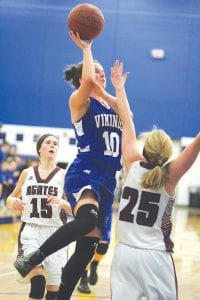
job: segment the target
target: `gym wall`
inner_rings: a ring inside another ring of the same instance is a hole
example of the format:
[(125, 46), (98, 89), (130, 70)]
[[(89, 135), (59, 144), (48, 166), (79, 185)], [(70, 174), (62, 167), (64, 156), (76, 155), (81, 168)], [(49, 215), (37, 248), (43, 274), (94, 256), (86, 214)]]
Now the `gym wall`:
[[(107, 1), (98, 0), (90, 2), (102, 8), (105, 18), (105, 28), (101, 35), (94, 41), (93, 46), (94, 57), (102, 64), (105, 69), (107, 77), (107, 91), (114, 93), (110, 80), (110, 68), (116, 58), (124, 61), (124, 70), (130, 72), (126, 85), (127, 93), (135, 119), (137, 133), (151, 130), (154, 124), (168, 132), (176, 143), (175, 151), (180, 151), (182, 137), (193, 137), (199, 132), (200, 92), (200, 58), (199, 54), (200, 42), (200, 8), (199, 1), (193, 0), (111, 0)], [(68, 102), (72, 89), (63, 79), (63, 70), (67, 65), (78, 62), (82, 59), (81, 52), (74, 44), (68, 35), (67, 16), (72, 7), (85, 1), (53, 0), (0, 0), (0, 7), (0, 101), (1, 105), (0, 114), (0, 123), (3, 124), (1, 134), (5, 131), (9, 142), (14, 143), (17, 134), (25, 130), (23, 142), (17, 141), (18, 149), (25, 155), (29, 155), (30, 148), (34, 149), (33, 141), (35, 135), (53, 131), (58, 133), (63, 141), (59, 161), (70, 161), (75, 154), (74, 146), (70, 144), (73, 138)], [(199, 188), (198, 171), (199, 160), (191, 170), (184, 176), (178, 188), (177, 203), (181, 205), (189, 205), (189, 190)], [(164, 57), (159, 59), (153, 58), (151, 54), (151, 49), (159, 49), (164, 50)]]
[[(138, 133), (151, 129), (154, 124), (166, 130), (173, 138), (192, 137), (199, 131), (200, 91), (200, 58), (199, 54), (200, 42), (200, 6), (197, 0), (185, 0), (179, 1), (169, 0), (165, 1), (161, 0), (112, 0), (106, 1), (99, 0), (90, 2), (102, 8), (105, 18), (105, 28), (101, 35), (94, 41), (93, 47), (94, 57), (100, 61), (105, 69), (108, 80), (107, 90), (114, 93), (110, 82), (110, 68), (116, 58), (124, 61), (124, 69), (130, 73), (126, 86), (128, 95), (135, 117), (136, 129)], [(0, 5), (0, 64), (1, 68), (0, 77), (0, 95), (1, 99), (0, 122), (4, 124), (12, 124), (55, 127), (60, 128), (71, 128), (70, 116), (68, 108), (68, 100), (72, 89), (63, 79), (63, 70), (66, 65), (78, 62), (82, 59), (80, 49), (74, 45), (68, 34), (66, 22), (68, 14), (72, 7), (86, 1), (50, 0), (1, 0)], [(163, 49), (165, 56), (161, 59), (154, 59), (150, 54), (151, 49)]]

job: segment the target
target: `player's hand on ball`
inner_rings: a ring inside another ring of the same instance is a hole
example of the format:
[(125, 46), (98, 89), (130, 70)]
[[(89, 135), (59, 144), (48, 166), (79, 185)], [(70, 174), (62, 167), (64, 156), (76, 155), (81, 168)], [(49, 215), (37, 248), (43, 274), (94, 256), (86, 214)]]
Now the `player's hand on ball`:
[(90, 47), (91, 47), (92, 43), (92, 40), (86, 41), (81, 39), (78, 32), (76, 33), (72, 32), (74, 31), (69, 31), (69, 33), (72, 39), (79, 48), (84, 49)]

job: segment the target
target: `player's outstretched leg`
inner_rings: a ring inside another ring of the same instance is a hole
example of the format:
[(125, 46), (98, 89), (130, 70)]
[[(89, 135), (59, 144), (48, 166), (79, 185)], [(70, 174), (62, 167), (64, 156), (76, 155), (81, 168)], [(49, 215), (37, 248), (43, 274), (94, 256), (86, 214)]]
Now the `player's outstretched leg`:
[(24, 277), (31, 271), (33, 267), (42, 262), (45, 257), (40, 249), (38, 249), (25, 257), (19, 258), (18, 257), (14, 263), (14, 265), (17, 270), (21, 275), (23, 277)]
[(78, 209), (75, 219), (63, 225), (48, 238), (42, 245), (39, 249), (29, 255), (22, 258), (18, 258), (15, 262), (14, 265), (23, 278), (31, 271), (31, 269), (35, 266), (39, 264), (48, 256), (66, 246), (70, 243), (76, 240), (92, 231), (97, 225), (98, 215), (98, 210), (96, 206), (92, 204), (85, 204)]

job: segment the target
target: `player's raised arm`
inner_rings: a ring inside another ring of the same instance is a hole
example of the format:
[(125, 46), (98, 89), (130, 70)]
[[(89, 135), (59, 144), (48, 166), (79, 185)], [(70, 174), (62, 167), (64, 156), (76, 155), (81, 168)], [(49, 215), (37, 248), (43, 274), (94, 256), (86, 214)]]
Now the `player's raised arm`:
[(116, 97), (118, 112), (122, 122), (123, 131), (122, 136), (122, 154), (125, 167), (127, 171), (132, 163), (133, 162), (142, 158), (137, 148), (136, 141), (136, 137), (135, 128), (132, 115), (126, 93), (125, 87), (125, 83), (128, 76), (128, 72), (123, 73), (123, 63), (117, 60), (111, 70), (111, 80), (116, 92)]
[(174, 190), (176, 185), (182, 176), (188, 171), (195, 161), (200, 151), (200, 133), (198, 133), (194, 139), (179, 155), (176, 159), (172, 160), (169, 164), (169, 173), (167, 185), (168, 188)]
[[(75, 115), (77, 114), (77, 110), (81, 109), (85, 110), (85, 107), (87, 110), (89, 103), (89, 97), (91, 93), (92, 87), (90, 83), (90, 78), (95, 78), (95, 70), (93, 58), (92, 51), (91, 52), (92, 41), (82, 41), (78, 33), (76, 34), (71, 31), (70, 30), (70, 35), (72, 39), (78, 47), (82, 50), (83, 54), (83, 60), (81, 68), (81, 73), (78, 80), (78, 85), (76, 91), (71, 95), (69, 103), (72, 115), (72, 120), (75, 111)], [(76, 115), (75, 118), (76, 120)]]

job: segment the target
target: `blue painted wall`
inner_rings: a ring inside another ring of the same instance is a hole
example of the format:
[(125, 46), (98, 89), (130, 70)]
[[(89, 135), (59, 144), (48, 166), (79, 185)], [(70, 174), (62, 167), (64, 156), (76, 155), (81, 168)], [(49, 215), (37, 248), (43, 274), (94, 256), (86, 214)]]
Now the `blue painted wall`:
[[(200, 93), (200, 2), (196, 0), (113, 0), (106, 1), (99, 0), (90, 2), (100, 7), (104, 14), (106, 22), (104, 31), (95, 41), (93, 45), (94, 57), (100, 61), (104, 67), (108, 78), (108, 90), (113, 93), (113, 89), (110, 83), (110, 68), (115, 59), (123, 60), (125, 70), (130, 71), (126, 86), (129, 99), (135, 115), (136, 129), (138, 133), (151, 129), (154, 124), (164, 129), (174, 138), (185, 136), (193, 136), (199, 131)], [(70, 116), (68, 108), (68, 99), (72, 89), (63, 79), (63, 70), (66, 65), (82, 60), (81, 52), (73, 43), (68, 36), (66, 22), (69, 11), (74, 5), (90, 1), (39, 0), (0, 0), (0, 98), (1, 102), (0, 115), (0, 123), (57, 127), (71, 127)], [(164, 60), (153, 60), (150, 55), (151, 48), (161, 48), (165, 50), (166, 56)]]

